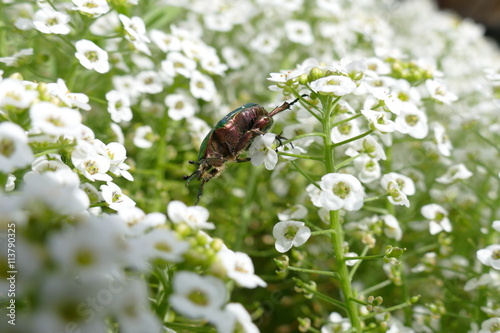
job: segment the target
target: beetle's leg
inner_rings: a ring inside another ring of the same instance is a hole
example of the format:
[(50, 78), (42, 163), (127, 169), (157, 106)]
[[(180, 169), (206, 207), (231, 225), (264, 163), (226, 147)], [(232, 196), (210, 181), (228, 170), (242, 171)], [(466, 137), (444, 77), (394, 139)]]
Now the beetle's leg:
[(301, 97), (305, 97), (309, 95), (306, 94), (304, 94), (297, 98), (293, 101), (289, 103), (288, 102), (284, 102), (282, 105), (277, 107), (268, 114), (268, 117), (272, 118), (274, 116), (279, 113), (288, 109), (294, 104), (298, 101), (299, 101)]
[[(288, 139), (280, 134), (284, 133), (282, 132), (276, 136), (276, 138), (279, 142), (278, 148), (277, 146), (276, 151), (277, 153), (277, 147), (278, 149), (281, 146), (283, 146), (282, 140), (287, 141), (285, 140), (289, 140)], [(292, 142), (288, 143), (290, 144), (293, 149), (294, 147)]]
[(243, 159), (236, 159), (236, 162), (239, 163), (249, 162), (251, 159), (252, 158), (245, 158)]
[(199, 165), (201, 163), (198, 161), (189, 160), (188, 163), (191, 164), (195, 164)]
[(200, 186), (197, 197), (197, 199), (194, 205), (197, 205), (199, 202), (203, 194), (203, 190), (204, 184), (207, 182), (203, 180), (202, 179)]

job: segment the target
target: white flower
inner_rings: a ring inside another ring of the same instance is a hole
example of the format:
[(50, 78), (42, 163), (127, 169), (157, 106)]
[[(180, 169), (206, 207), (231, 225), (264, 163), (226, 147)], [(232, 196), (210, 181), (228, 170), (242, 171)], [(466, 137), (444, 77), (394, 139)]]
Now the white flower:
[(434, 122), (431, 127), (432, 127), (434, 134), (434, 139), (436, 142), (437, 148), (439, 152), (440, 153), (444, 156), (448, 157), (451, 153), (452, 145), (450, 138), (446, 135), (445, 128), (440, 124), (436, 122)]
[(490, 245), (483, 249), (477, 251), (476, 256), (477, 254), (477, 259), (483, 264), (487, 266), (491, 266), (493, 268), (497, 270), (500, 270), (500, 244), (492, 244), (494, 245)]
[(189, 207), (180, 201), (171, 201), (167, 207), (167, 212), (170, 219), (173, 223), (179, 223), (183, 222), (187, 224), (192, 228), (201, 229), (214, 229), (215, 227), (213, 223), (208, 221), (209, 213), (207, 209), (201, 206), (191, 206)]
[(497, 221), (493, 221), (492, 224), (492, 228), (497, 231), (500, 232), (500, 220), (495, 220)]
[(493, 281), (493, 280), (489, 273), (485, 273), (487, 274), (483, 274), (478, 277), (473, 278), (467, 281), (464, 286), (464, 290), (468, 292), (475, 290), (482, 287), (490, 286)]
[(41, 102), (33, 105), (30, 109), (31, 124), (33, 128), (38, 130), (43, 133), (56, 136), (60, 136), (64, 135), (72, 137), (80, 130), (82, 115), (76, 110), (65, 107), (59, 107), (49, 102)]
[(379, 164), (377, 160), (370, 157), (366, 155), (362, 155), (355, 159), (353, 163), (358, 173), (357, 175), (359, 180), (363, 183), (369, 183), (380, 178), (381, 174), (381, 169)]
[(437, 234), (442, 231), (448, 232), (452, 232), (452, 227), (450, 222), (448, 218), (448, 211), (441, 206), (437, 204), (429, 204), (421, 207), (421, 214), (426, 218), (430, 220), (429, 229), (430, 227), (430, 234), (433, 235)]
[(94, 70), (99, 73), (105, 73), (109, 71), (110, 67), (108, 60), (108, 53), (94, 43), (88, 40), (83, 39), (76, 42), (75, 45), (77, 51), (74, 56), (80, 61), (81, 65), (90, 70)]
[(311, 197), (312, 203), (317, 207), (322, 207), (331, 211), (343, 208), (349, 211), (357, 211), (363, 206), (364, 200), (364, 190), (358, 179), (351, 175), (347, 174), (333, 173), (325, 174), (318, 183), (321, 189), (321, 191), (317, 197)]
[(273, 228), (273, 235), (276, 240), (275, 247), (278, 252), (284, 253), (291, 249), (293, 246), (297, 247), (303, 245), (309, 238), (311, 234), (311, 230), (306, 226), (304, 222), (289, 220), (291, 221), (282, 221), (277, 223)]
[(82, 93), (71, 93), (68, 89), (64, 80), (59, 78), (56, 83), (47, 84), (47, 87), (51, 94), (52, 95), (57, 97), (69, 107), (77, 107), (83, 110), (87, 111), (91, 109), (90, 105), (88, 104), (89, 100), (88, 96)]
[(178, 271), (173, 278), (173, 293), (169, 299), (169, 303), (176, 311), (185, 316), (190, 318), (199, 319), (209, 318), (215, 313), (219, 312), (226, 299), (226, 288), (223, 282), (214, 276), (201, 276), (193, 272), (185, 271)]
[(392, 132), (396, 130), (396, 125), (393, 121), (388, 118), (388, 114), (386, 112), (380, 111), (366, 110), (362, 110), (361, 113), (366, 117), (370, 124), (370, 128), (375, 129), (383, 133), (387, 133)]
[(392, 172), (391, 172), (387, 174), (383, 177), (390, 178), (392, 178), (398, 184), (399, 188), (405, 195), (410, 195), (408, 196), (414, 195), (416, 190), (415, 187), (414, 181), (410, 178), (404, 175), (398, 173)]
[(216, 94), (216, 89), (213, 81), (210, 77), (200, 73), (199, 71), (194, 71), (191, 77), (190, 82), (190, 90), (192, 95), (196, 98), (202, 99), (208, 102), (213, 100)]
[(397, 126), (397, 130), (403, 134), (407, 134), (417, 139), (422, 139), (427, 136), (428, 132), (428, 123), (426, 114), (415, 106), (415, 104), (409, 102), (405, 102), (402, 109), (400, 114), (396, 118), (395, 122)]
[(386, 159), (386, 155), (384, 150), (381, 144), (375, 140), (373, 136), (369, 135), (359, 140), (357, 140), (350, 142), (348, 147), (345, 153), (348, 156), (353, 157), (361, 153), (365, 153), (370, 157), (377, 160), (381, 159), (384, 160)]
[[(234, 317), (236, 318), (237, 326), (242, 332), (249, 333), (258, 333), (260, 332), (256, 325), (252, 321), (252, 319), (250, 315), (243, 306), (239, 303), (228, 303), (225, 308), (225, 310), (233, 314)], [(234, 331), (228, 331), (232, 333)]]
[(229, 46), (224, 46), (222, 49), (222, 55), (225, 61), (230, 68), (234, 69), (238, 69), (244, 66), (248, 63), (248, 60), (239, 49)]
[(150, 36), (153, 43), (162, 51), (166, 53), (170, 51), (177, 51), (181, 50), (181, 42), (179, 37), (171, 34), (167, 34), (161, 30), (155, 29), (150, 30)]
[(405, 192), (404, 192), (399, 184), (396, 179), (396, 178), (389, 174), (383, 176), (380, 183), (382, 187), (386, 192), (389, 195), (388, 200), (394, 205), (403, 205), (409, 208), (410, 203)]
[(78, 214), (89, 207), (90, 202), (88, 197), (84, 191), (79, 188), (80, 182), (78, 175), (72, 171), (64, 170), (60, 170), (53, 172), (35, 173), (27, 173), (24, 178), (25, 183), (22, 189), (24, 206), (30, 208), (34, 211), (43, 211), (48, 208), (59, 214), (64, 215)]
[(63, 170), (71, 171), (70, 167), (62, 161), (61, 155), (55, 154), (47, 154), (49, 155), (44, 155), (37, 158), (32, 162), (32, 171), (40, 172)]
[[(160, 322), (158, 318), (150, 309), (150, 305), (148, 297), (148, 287), (145, 281), (140, 279), (130, 279), (125, 281), (127, 287), (113, 295), (113, 301), (111, 305), (112, 316), (115, 317), (120, 327), (120, 332), (125, 333), (150, 332), (159, 332), (163, 330)], [(115, 289), (108, 288), (114, 291)]]
[(343, 318), (340, 314), (336, 312), (332, 312), (329, 316), (328, 319), (328, 323), (321, 327), (321, 333), (330, 333), (343, 332), (347, 332), (351, 327), (350, 321), (346, 318)]
[(0, 125), (0, 172), (7, 174), (12, 172), (19, 168), (25, 167), (31, 163), (33, 159), (33, 154), (28, 142), (28, 138), (25, 131), (19, 125), (9, 122), (2, 122)]
[(110, 8), (106, 0), (71, 0), (77, 6), (71, 9), (76, 10), (86, 14), (90, 14), (94, 18), (102, 15), (108, 12)]
[[(19, 67), (26, 63), (30, 57), (34, 54), (33, 49), (34, 48), (25, 48), (27, 49), (22, 49), (11, 56), (4, 57), (0, 57), (0, 62), (6, 64), (7, 66), (14, 67)], [(32, 21), (29, 19), (23, 19), (27, 21), (28, 25), (32, 25)], [(26, 30), (31, 30), (32, 26), (31, 26)], [(28, 4), (27, 3), (29, 9), (30, 8)], [(24, 29), (19, 29), (22, 30)]]
[(163, 70), (169, 77), (173, 77), (177, 75), (177, 74), (185, 77), (190, 78), (196, 70), (196, 63), (194, 60), (187, 57), (183, 54), (179, 52), (169, 52), (166, 58), (166, 60), (162, 61), (161, 65)]
[(392, 215), (384, 215), (380, 217), (382, 218), (381, 219), (384, 223), (383, 230), (386, 237), (394, 239), (397, 241), (400, 241), (402, 237), (402, 231), (399, 224), (398, 220)]
[(481, 325), (481, 330), (478, 331), (478, 333), (495, 333), (500, 332), (500, 317), (493, 317), (482, 322)]
[(150, 51), (146, 44), (151, 42), (150, 41), (146, 34), (146, 28), (144, 22), (141, 17), (135, 16), (131, 18), (119, 13), (119, 19), (122, 23), (126, 32), (125, 37), (127, 40), (131, 42), (136, 49), (148, 55), (152, 55)]
[(31, 89), (27, 89), (28, 87), (20, 80), (8, 78), (0, 81), (0, 108), (2, 109), (6, 108), (13, 107), (20, 109), (24, 109), (29, 107), (38, 96), (38, 91)]
[(314, 41), (314, 37), (311, 31), (311, 28), (308, 22), (296, 20), (286, 20), (285, 23), (285, 32), (289, 40), (293, 42), (305, 45), (311, 45)]
[(285, 210), (280, 213), (277, 214), (279, 220), (282, 221), (296, 219), (302, 219), (306, 217), (308, 212), (305, 206), (298, 204), (297, 204), (288, 209)]
[(122, 193), (122, 189), (113, 183), (108, 181), (106, 185), (100, 185), (101, 192), (103, 198), (110, 208), (117, 211), (124, 208), (129, 208), (135, 206), (135, 202), (126, 195)]
[(251, 157), (251, 163), (255, 166), (260, 166), (263, 162), (267, 170), (273, 170), (278, 162), (278, 156), (275, 150), (273, 145), (276, 138), (276, 135), (272, 133), (265, 133), (267, 134), (257, 136), (249, 148), (249, 157)]
[(107, 92), (105, 96), (108, 102), (107, 110), (111, 115), (112, 120), (117, 123), (130, 121), (133, 117), (132, 111), (130, 107), (131, 104), (129, 96), (125, 93), (117, 90), (112, 90)]
[(154, 136), (153, 133), (153, 129), (148, 125), (144, 125), (146, 126), (141, 126), (136, 129), (133, 140), (134, 143), (137, 147), (146, 149), (152, 147), (153, 143)]
[(384, 102), (385, 106), (388, 110), (394, 114), (399, 115), (403, 107), (403, 103), (395, 94), (391, 93), (387, 87), (372, 87), (370, 90), (374, 97), (378, 100)]
[(185, 94), (181, 93), (176, 94), (171, 94), (167, 95), (165, 99), (165, 103), (168, 108), (168, 115), (171, 119), (175, 120), (179, 120), (192, 117), (195, 113), (196, 109), (195, 104), (191, 98)]
[(437, 81), (436, 80), (428, 79), (425, 83), (426, 87), (430, 94), (433, 99), (440, 102), (444, 104), (450, 105), (450, 104), (458, 99), (458, 97), (454, 94), (448, 91), (447, 91), (446, 87)]
[(316, 80), (311, 82), (310, 86), (312, 90), (320, 94), (330, 94), (336, 96), (343, 96), (352, 93), (357, 87), (355, 82), (350, 78), (345, 76), (335, 75), (331, 75)]
[(60, 233), (53, 233), (49, 241), (50, 254), (63, 271), (73, 272), (84, 278), (89, 278), (101, 276), (114, 269), (118, 268), (118, 259), (121, 255), (118, 241), (123, 236), (119, 218), (115, 217), (97, 218), (91, 219), (72, 228), (66, 228)]
[[(341, 142), (352, 138), (360, 134), (360, 131), (357, 120), (353, 120), (336, 126), (332, 129), (330, 134), (331, 140), (335, 143)], [(342, 121), (350, 116), (344, 115), (339, 116), (335, 120)]]
[(160, 76), (158, 72), (151, 70), (141, 71), (136, 75), (136, 79), (138, 83), (136, 87), (140, 92), (150, 94), (155, 94), (160, 93), (163, 89), (163, 83)]
[(251, 258), (246, 253), (240, 252), (234, 252), (228, 249), (223, 249), (217, 253), (217, 257), (224, 267), (226, 271), (227, 276), (235, 281), (240, 286), (253, 289), (258, 286), (265, 287), (268, 285), (261, 278), (254, 273), (254, 267)]
[(250, 48), (255, 51), (260, 53), (268, 55), (274, 53), (280, 45), (280, 39), (276, 35), (276, 34), (271, 31), (266, 31), (258, 34), (254, 39), (250, 41)]
[(464, 180), (469, 178), (474, 174), (468, 170), (464, 164), (460, 163), (461, 164), (454, 165), (448, 168), (446, 172), (443, 176), (436, 178), (436, 181), (443, 184), (449, 184), (453, 183), (458, 180)]
[(109, 159), (97, 153), (93, 147), (87, 144), (81, 143), (72, 153), (71, 158), (72, 162), (77, 169), (81, 172), (83, 176), (92, 181), (100, 180), (101, 181), (111, 181), (112, 177), (106, 174), (110, 167), (110, 163)]
[(45, 6), (36, 12), (33, 19), (33, 24), (37, 30), (43, 33), (48, 34), (69, 34), (70, 29), (68, 24), (70, 20), (69, 16), (63, 13), (56, 11), (50, 6)]
[(360, 259), (347, 259), (350, 257), (358, 257), (358, 254), (353, 252), (348, 252), (344, 254), (345, 260), (346, 265), (350, 266), (354, 266)]
[(183, 255), (190, 247), (188, 242), (179, 240), (175, 233), (173, 231), (162, 228), (157, 228), (137, 238), (132, 240), (140, 247), (140, 250), (148, 260), (159, 259), (172, 263), (177, 263), (183, 261)]

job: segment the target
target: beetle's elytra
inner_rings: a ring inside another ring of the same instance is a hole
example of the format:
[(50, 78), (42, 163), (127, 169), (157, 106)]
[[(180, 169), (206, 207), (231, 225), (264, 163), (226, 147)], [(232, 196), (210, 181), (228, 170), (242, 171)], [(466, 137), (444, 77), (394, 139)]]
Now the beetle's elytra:
[(273, 123), (273, 117), (277, 114), (288, 109), (300, 99), (298, 98), (290, 103), (285, 102), (268, 113), (263, 107), (254, 103), (246, 104), (234, 110), (219, 121), (204, 139), (201, 145), (197, 161), (190, 161), (190, 163), (198, 166), (197, 170), (190, 175), (182, 177), (189, 182), (195, 178), (201, 181), (201, 183), (196, 202), (197, 205), (202, 195), (204, 184), (211, 179), (220, 175), (225, 169), (227, 162), (244, 162), (250, 159), (239, 159), (240, 154), (247, 150), (254, 138), (258, 135), (265, 134), (271, 127)]

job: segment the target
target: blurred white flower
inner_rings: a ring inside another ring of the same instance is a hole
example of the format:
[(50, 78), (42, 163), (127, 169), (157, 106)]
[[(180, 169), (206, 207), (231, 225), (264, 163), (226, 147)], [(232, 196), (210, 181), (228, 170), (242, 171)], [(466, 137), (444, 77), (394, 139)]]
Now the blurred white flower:
[(130, 107), (131, 104), (130, 99), (126, 93), (116, 90), (112, 90), (106, 93), (106, 98), (108, 102), (108, 106), (107, 109), (110, 114), (113, 121), (117, 123), (130, 121), (133, 117), (132, 111)]
[(421, 207), (421, 214), (426, 218), (430, 220), (429, 229), (430, 227), (430, 234), (433, 235), (440, 233), (441, 231), (450, 232), (452, 231), (452, 227), (450, 222), (448, 218), (448, 211), (441, 206), (437, 204), (429, 204)]
[(321, 190), (318, 196), (311, 196), (312, 203), (317, 207), (322, 207), (331, 211), (334, 210), (338, 210), (342, 208), (349, 211), (357, 211), (363, 206), (364, 200), (364, 191), (363, 187), (357, 178), (348, 174), (331, 173), (324, 175), (318, 183), (321, 189)]
[(426, 114), (422, 111), (414, 104), (409, 102), (405, 102), (402, 109), (400, 114), (396, 118), (395, 122), (397, 126), (397, 129), (400, 133), (407, 134), (417, 139), (422, 139), (427, 136), (428, 132), (428, 123)]
[(181, 51), (181, 44), (180, 39), (176, 36), (172, 34), (167, 34), (161, 30), (155, 29), (150, 30), (150, 36), (152, 41), (159, 49), (165, 53), (172, 51)]
[(151, 52), (146, 44), (150, 43), (150, 39), (147, 37), (145, 23), (141, 17), (135, 16), (130, 18), (120, 13), (118, 16), (123, 25), (125, 32), (126, 32), (125, 37), (136, 49), (143, 53), (147, 55), (151, 55)]
[(30, 109), (31, 124), (33, 128), (40, 131), (45, 134), (57, 136), (63, 136), (74, 137), (78, 132), (80, 128), (82, 118), (80, 113), (76, 110), (65, 107), (59, 107), (49, 102), (41, 102), (33, 105)]
[(278, 162), (278, 155), (275, 150), (274, 143), (276, 135), (272, 133), (265, 133), (267, 134), (257, 136), (252, 143), (248, 151), (249, 151), (248, 155), (251, 159), (251, 165), (258, 166), (264, 163), (267, 170), (273, 170)]
[(79, 188), (80, 182), (78, 175), (72, 171), (64, 170), (59, 170), (53, 172), (49, 171), (42, 173), (29, 173), (24, 176), (25, 183), (22, 188), (22, 199), (24, 207), (28, 207), (35, 212), (42, 212), (47, 208), (58, 214), (65, 215), (75, 215), (81, 213), (90, 206), (89, 198), (83, 190)]
[(144, 125), (146, 126), (141, 126), (136, 129), (133, 140), (134, 143), (137, 147), (146, 149), (152, 147), (154, 138), (153, 129), (148, 125)]
[(190, 97), (183, 93), (177, 93), (175, 94), (168, 94), (165, 99), (165, 103), (168, 108), (168, 115), (171, 119), (175, 120), (179, 120), (192, 117), (195, 113), (196, 110), (194, 101)]
[(33, 24), (37, 30), (43, 33), (48, 34), (69, 34), (70, 30), (69, 25), (70, 17), (66, 14), (56, 11), (52, 7), (48, 6), (44, 6), (35, 13), (33, 20)]
[(126, 333), (149, 332), (161, 332), (161, 323), (158, 317), (151, 311), (147, 285), (146, 281), (137, 279), (128, 279), (126, 282), (126, 288), (117, 293), (113, 294), (112, 304), (110, 304), (111, 312), (116, 319), (120, 328), (120, 332)]
[(457, 95), (454, 94), (448, 91), (447, 90), (445, 86), (441, 83), (435, 80), (431, 79), (430, 79), (425, 82), (425, 84), (427, 89), (431, 97), (435, 100), (444, 104), (450, 105), (450, 104), (458, 99)]
[(386, 159), (386, 155), (384, 149), (381, 144), (377, 141), (375, 139), (371, 134), (361, 139), (349, 143), (345, 153), (348, 156), (353, 157), (361, 153), (365, 153), (370, 157), (377, 160), (381, 159), (384, 160)]
[(285, 23), (285, 32), (288, 39), (293, 42), (305, 45), (311, 45), (314, 41), (314, 37), (311, 31), (311, 28), (309, 23), (305, 21), (295, 20), (287, 20)]
[(250, 45), (251, 49), (262, 54), (266, 54), (267, 55), (271, 54), (276, 51), (276, 50), (280, 45), (280, 40), (277, 36), (273, 31), (263, 31), (265, 32), (260, 32), (257, 36), (250, 41)]
[(302, 219), (306, 217), (308, 212), (306, 207), (300, 204), (297, 204), (277, 214), (279, 220), (281, 221), (298, 219)]
[(10, 173), (16, 170), (16, 169), (28, 166), (33, 161), (33, 154), (28, 142), (28, 138), (25, 131), (19, 125), (9, 122), (2, 122), (0, 125), (0, 172), (5, 173)]
[(481, 325), (481, 329), (477, 332), (480, 333), (494, 333), (499, 332), (500, 322), (500, 317), (493, 317), (482, 322)]
[(490, 245), (483, 249), (478, 250), (476, 254), (478, 260), (483, 264), (487, 266), (491, 266), (493, 268), (497, 270), (500, 270), (500, 244), (492, 244), (494, 245)]
[(399, 224), (398, 220), (392, 215), (383, 215), (379, 218), (384, 222), (383, 229), (385, 236), (389, 238), (394, 239), (399, 242), (402, 238), (402, 231)]
[(500, 232), (500, 220), (495, 220), (497, 221), (493, 221), (492, 224), (492, 228), (498, 232)]
[(308, 240), (311, 235), (311, 230), (306, 226), (304, 222), (289, 220), (291, 221), (283, 221), (276, 223), (273, 229), (273, 236), (276, 240), (275, 245), (276, 250), (281, 253), (284, 253), (291, 249), (293, 246), (297, 247), (302, 245)]
[(328, 318), (328, 322), (324, 325), (321, 328), (321, 333), (327, 333), (346, 332), (351, 328), (351, 324), (348, 318), (343, 318), (340, 314), (336, 312), (332, 312), (329, 316)]
[(443, 176), (436, 178), (436, 181), (443, 184), (449, 184), (453, 183), (458, 180), (464, 180), (470, 178), (473, 174), (467, 168), (464, 164), (460, 163), (461, 164), (454, 165), (448, 168), (446, 172)]
[(100, 185), (101, 192), (103, 198), (110, 208), (114, 210), (119, 211), (120, 209), (134, 207), (136, 203), (126, 195), (122, 193), (122, 189), (113, 183), (108, 181), (106, 185)]
[(190, 247), (189, 242), (180, 240), (173, 231), (162, 228), (156, 228), (149, 232), (131, 240), (132, 244), (135, 244), (137, 248), (147, 260), (152, 260), (157, 259), (171, 263), (177, 263), (183, 261), (183, 255)]
[(265, 281), (255, 274), (252, 260), (246, 253), (240, 252), (234, 252), (228, 249), (223, 249), (217, 253), (217, 257), (226, 270), (227, 276), (235, 281), (240, 286), (252, 289), (258, 286), (262, 287), (266, 287), (267, 285)]
[(357, 174), (358, 179), (363, 183), (369, 183), (375, 181), (381, 177), (381, 169), (379, 164), (377, 160), (370, 157), (366, 155), (362, 155), (357, 158), (353, 161), (354, 166), (358, 173)]
[(190, 79), (190, 91), (192, 95), (196, 98), (202, 99), (208, 102), (213, 100), (216, 94), (216, 89), (213, 80), (209, 76), (202, 74), (198, 71), (194, 71)]
[(350, 78), (345, 76), (335, 75), (331, 75), (316, 80), (311, 82), (310, 86), (312, 90), (320, 94), (324, 94), (326, 95), (330, 94), (337, 97), (346, 95), (352, 93), (357, 87), (355, 82)]
[(434, 122), (431, 126), (433, 130), (434, 134), (434, 139), (436, 143), (437, 148), (440, 154), (444, 156), (449, 157), (451, 154), (452, 147), (452, 143), (450, 139), (446, 134), (445, 129), (440, 123)]
[(91, 41), (83, 39), (76, 42), (75, 45), (77, 51), (74, 56), (79, 60), (81, 65), (86, 68), (90, 70), (94, 70), (99, 73), (105, 73), (109, 71), (110, 67), (108, 60), (108, 53), (104, 50)]
[(155, 94), (160, 93), (163, 89), (163, 83), (161, 77), (157, 71), (152, 70), (140, 71), (136, 76), (136, 83), (137, 81), (136, 87), (140, 92), (150, 94)]
[[(357, 119), (335, 126), (331, 131), (331, 140), (335, 143), (341, 142), (352, 138), (361, 134), (358, 123)], [(342, 114), (338, 117), (336, 117), (336, 121), (341, 121), (348, 118), (349, 116), (345, 114)]]
[(219, 279), (213, 276), (201, 276), (193, 272), (185, 271), (180, 271), (175, 273), (173, 280), (173, 292), (169, 299), (170, 305), (179, 313), (189, 318), (200, 319), (209, 319), (220, 310), (222, 306), (226, 301), (226, 296), (227, 292), (224, 283)]
[(169, 77), (173, 77), (177, 75), (180, 75), (185, 77), (190, 78), (196, 70), (196, 62), (193, 60), (187, 57), (182, 53), (173, 51), (167, 54), (166, 60), (162, 61), (161, 64), (163, 70)]
[(14, 108), (23, 109), (28, 108), (35, 100), (39, 94), (37, 90), (31, 89), (27, 86), (20, 80), (8, 78), (0, 81), (0, 108), (2, 109), (14, 107)]
[(72, 8), (73, 9), (89, 15), (95, 18), (104, 14), (108, 12), (110, 8), (106, 0), (71, 0), (77, 6)]
[(167, 212), (170, 219), (174, 223), (179, 223), (183, 222), (187, 224), (192, 228), (201, 229), (214, 229), (215, 225), (211, 222), (208, 222), (209, 213), (207, 209), (201, 206), (191, 206), (189, 207), (180, 201), (171, 201), (167, 206)]

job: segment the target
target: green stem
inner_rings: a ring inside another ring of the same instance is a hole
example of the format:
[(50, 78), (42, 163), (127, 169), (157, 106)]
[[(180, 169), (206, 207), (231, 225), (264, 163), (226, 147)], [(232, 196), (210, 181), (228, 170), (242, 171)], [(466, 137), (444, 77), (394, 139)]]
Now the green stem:
[[(346, 310), (350, 319), (352, 326), (357, 332), (361, 333), (361, 324), (356, 304), (351, 300), (354, 298), (349, 275), (343, 250), (344, 236), (344, 231), (340, 222), (340, 216), (339, 211), (330, 211), (330, 229), (335, 231), (331, 235), (333, 251), (337, 262), (337, 273), (339, 278), (340, 286), (346, 301)], [(324, 110), (322, 122), (322, 126), (324, 135), (324, 153), (326, 169), (327, 174), (335, 172), (334, 146), (330, 134), (332, 126), (331, 121), (331, 115), (337, 102), (341, 99), (339, 98), (333, 101), (330, 96), (321, 99)]]
[(308, 180), (315, 186), (319, 189), (321, 189), (320, 187), (313, 178), (304, 172), (303, 170), (298, 167), (295, 161), (290, 161), (291, 163), (298, 172)]
[(308, 133), (296, 136), (292, 138), (282, 142), (282, 145), (285, 145), (289, 143), (303, 138), (314, 137), (323, 137), (324, 135), (324, 133), (320, 133), (315, 132), (311, 133)]
[(362, 114), (360, 113), (353, 116), (342, 120), (332, 124), (332, 128), (339, 126), (350, 121), (358, 118), (362, 116)]
[(338, 147), (346, 144), (352, 142), (369, 135), (375, 131), (372, 129), (371, 129), (366, 132), (351, 138), (337, 143), (333, 144), (332, 148)]
[(278, 152), (278, 155), (293, 157), (297, 158), (306, 159), (321, 161), (324, 160), (320, 157), (310, 156), (306, 155), (294, 154), (282, 152)]
[(317, 270), (311, 269), (306, 269), (298, 267), (290, 266), (286, 268), (291, 271), (295, 271), (299, 272), (315, 274), (329, 276), (338, 279), (338, 276), (336, 272), (328, 271)]

